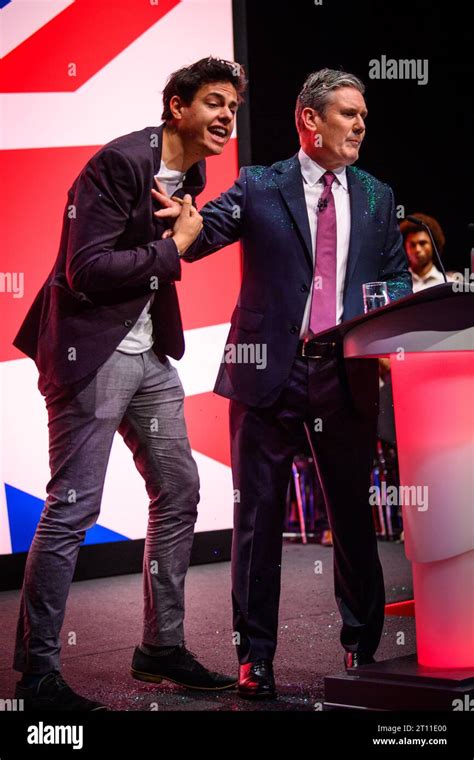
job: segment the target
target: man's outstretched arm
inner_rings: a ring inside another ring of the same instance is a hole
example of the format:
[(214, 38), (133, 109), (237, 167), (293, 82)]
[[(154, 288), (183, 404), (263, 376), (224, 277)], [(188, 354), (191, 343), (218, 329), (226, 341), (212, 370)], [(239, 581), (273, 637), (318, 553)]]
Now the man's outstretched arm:
[[(247, 185), (246, 169), (242, 167), (238, 178), (232, 187), (217, 198), (205, 204), (200, 211), (203, 221), (203, 228), (200, 234), (181, 257), (186, 261), (192, 262), (202, 258), (240, 239), (243, 233)], [(157, 217), (171, 218), (176, 217), (180, 210), (176, 204), (163, 193), (153, 190), (154, 197), (165, 207), (155, 213)]]

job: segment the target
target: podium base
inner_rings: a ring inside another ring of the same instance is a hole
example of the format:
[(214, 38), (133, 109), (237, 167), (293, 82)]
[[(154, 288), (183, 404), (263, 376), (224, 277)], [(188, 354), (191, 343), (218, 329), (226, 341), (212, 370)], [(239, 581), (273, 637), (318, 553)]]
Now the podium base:
[(385, 711), (474, 711), (474, 668), (462, 669), (431, 669), (419, 665), (415, 654), (362, 666), (352, 673), (325, 677), (325, 699), (323, 705), (323, 710), (338, 709), (355, 709)]

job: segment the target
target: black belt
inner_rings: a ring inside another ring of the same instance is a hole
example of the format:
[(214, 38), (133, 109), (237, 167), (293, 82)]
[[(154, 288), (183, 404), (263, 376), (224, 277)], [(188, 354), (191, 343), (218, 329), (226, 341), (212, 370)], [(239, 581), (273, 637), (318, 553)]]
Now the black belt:
[(341, 344), (334, 342), (321, 342), (311, 339), (299, 341), (297, 351), (299, 356), (311, 359), (328, 358), (333, 358), (341, 354)]

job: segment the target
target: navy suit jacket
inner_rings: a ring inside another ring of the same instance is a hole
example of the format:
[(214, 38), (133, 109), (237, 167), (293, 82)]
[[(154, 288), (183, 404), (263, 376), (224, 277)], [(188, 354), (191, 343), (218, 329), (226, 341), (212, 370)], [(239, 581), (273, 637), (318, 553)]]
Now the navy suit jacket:
[[(100, 367), (134, 325), (151, 294), (156, 294), (151, 309), (154, 334), (153, 349), (157, 355), (169, 355), (179, 360), (184, 352), (184, 340), (179, 307), (174, 281), (181, 280), (181, 264), (174, 240), (161, 240), (166, 224), (152, 214), (159, 206), (151, 194), (155, 175), (160, 170), (163, 125), (143, 129), (120, 137), (103, 146), (87, 163), (68, 192), (57, 259), (27, 314), (13, 342), (16, 347), (35, 360), (39, 371), (56, 385), (66, 385), (80, 380)], [(205, 186), (205, 160), (193, 165), (186, 174), (184, 186), (175, 193), (179, 196), (189, 193), (195, 198)]]
[[(313, 276), (310, 230), (299, 159), (296, 155), (269, 167), (256, 166), (242, 168), (235, 185), (200, 210), (204, 220), (204, 229), (183, 258), (194, 261), (240, 239), (243, 247), (243, 274), (240, 295), (232, 316), (227, 345), (250, 344), (266, 344), (267, 368), (259, 368), (258, 362), (223, 361), (214, 388), (216, 393), (249, 405), (268, 406), (276, 399), (291, 370), (295, 358), (304, 311)], [(351, 215), (351, 231), (344, 291), (343, 321), (363, 313), (362, 283), (387, 280), (391, 301), (412, 293), (411, 277), (395, 213), (394, 197), (391, 188), (366, 172), (350, 165), (347, 170)], [(373, 408), (378, 389), (377, 363), (372, 360), (353, 360), (345, 363), (351, 389), (369, 382), (364, 391)], [(370, 379), (359, 374), (359, 382), (351, 382), (350, 375), (370, 361)]]

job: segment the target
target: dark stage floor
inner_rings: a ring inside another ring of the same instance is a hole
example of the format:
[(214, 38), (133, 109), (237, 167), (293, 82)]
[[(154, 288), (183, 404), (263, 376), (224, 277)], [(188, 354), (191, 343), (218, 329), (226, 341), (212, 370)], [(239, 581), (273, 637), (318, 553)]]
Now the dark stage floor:
[[(74, 583), (71, 590), (62, 637), (62, 673), (76, 691), (104, 702), (113, 710), (126, 711), (191, 711), (196, 710), (219, 711), (271, 711), (315, 710), (323, 699), (323, 678), (342, 671), (342, 652), (339, 642), (340, 619), (333, 596), (332, 549), (313, 544), (305, 545), (286, 542), (284, 548), (279, 643), (274, 666), (280, 696), (275, 702), (256, 703), (244, 701), (231, 691), (216, 694), (186, 691), (171, 684), (156, 686), (131, 679), (129, 669), (134, 648), (140, 641), (142, 612), (141, 575), (137, 574)], [(229, 562), (191, 567), (187, 580), (186, 645), (210, 668), (229, 673), (236, 673), (236, 659), (232, 644)], [(13, 698), (14, 686), (20, 676), (11, 669), (13, 644), (19, 601), (19, 590), (0, 593), (0, 699)], [(384, 569), (387, 603), (412, 598), (411, 570), (401, 544), (379, 543), (379, 550)], [(413, 618), (387, 616), (377, 660), (412, 654), (415, 650), (415, 627)], [(322, 573), (315, 573), (315, 563), (322, 560)], [(405, 645), (398, 643), (400, 631), (405, 634)], [(75, 638), (76, 644), (67, 643)]]

